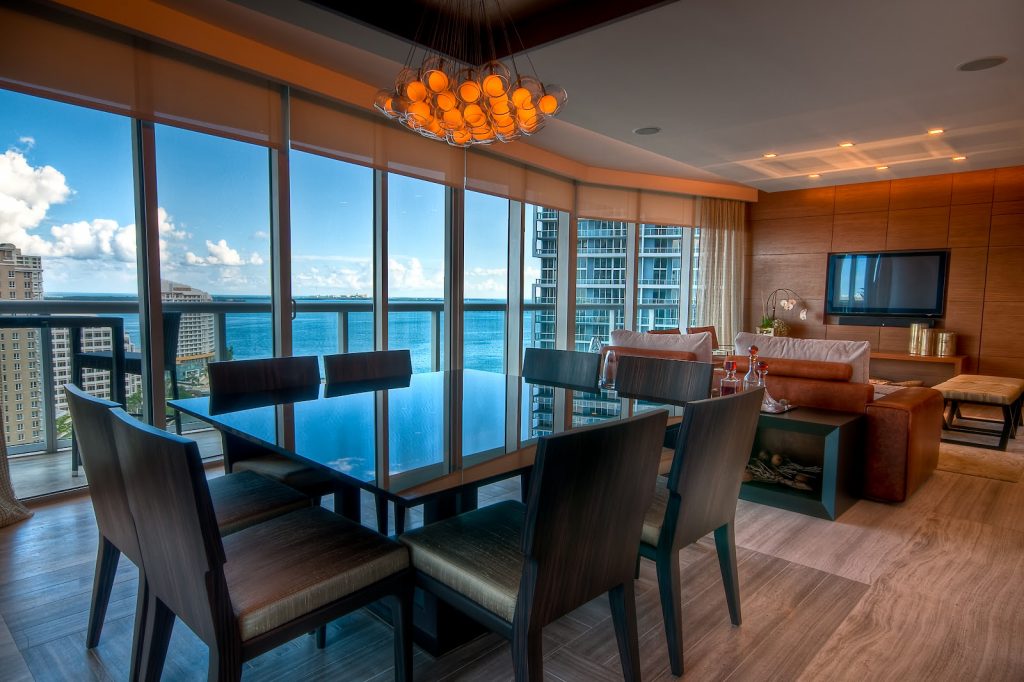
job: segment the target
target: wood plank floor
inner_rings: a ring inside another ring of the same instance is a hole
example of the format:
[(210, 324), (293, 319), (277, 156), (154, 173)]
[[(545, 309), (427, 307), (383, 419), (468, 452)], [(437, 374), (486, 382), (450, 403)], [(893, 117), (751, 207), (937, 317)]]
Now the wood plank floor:
[[(686, 678), (696, 680), (1024, 680), (1024, 482), (1012, 483), (939, 471), (904, 505), (887, 505), (860, 501), (834, 523), (741, 501), (737, 518), (743, 617), (741, 628), (730, 625), (712, 541), (707, 537), (682, 553)], [(84, 638), (97, 537), (89, 499), (81, 498), (37, 505), (34, 518), (0, 531), (0, 680), (126, 680), (137, 576), (133, 566), (121, 563), (100, 647), (86, 652)], [(327, 649), (316, 651), (311, 637), (303, 637), (246, 664), (246, 680), (391, 680), (391, 631), (365, 609), (331, 624)], [(553, 680), (619, 680), (621, 675), (608, 605), (600, 598), (563, 618), (545, 630), (546, 673)], [(417, 680), (505, 680), (512, 676), (509, 646), (494, 635), (483, 636), (437, 660), (417, 649), (414, 668)], [(641, 654), (644, 680), (670, 679), (653, 564), (644, 560), (637, 588)], [(205, 677), (207, 650), (179, 621), (174, 630), (164, 680), (196, 680)], [(517, 481), (482, 489), (480, 505), (519, 494)], [(1024, 458), (1024, 437), (1011, 443), (1012, 456)], [(374, 518), (367, 498), (363, 518)]]

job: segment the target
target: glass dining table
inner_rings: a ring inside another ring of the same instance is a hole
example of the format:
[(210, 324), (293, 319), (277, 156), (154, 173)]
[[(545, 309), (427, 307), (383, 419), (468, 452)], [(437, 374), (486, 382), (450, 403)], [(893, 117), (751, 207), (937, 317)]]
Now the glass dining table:
[[(277, 453), (334, 476), (341, 486), (362, 488), (377, 497), (378, 528), (387, 528), (386, 500), (395, 505), (396, 531), (401, 532), (406, 508), (423, 504), (423, 522), (428, 523), (476, 508), (478, 487), (528, 473), (534, 462), (537, 437), (584, 425), (656, 407), (605, 391), (531, 381), (519, 376), (472, 370), (421, 373), (385, 382), (316, 386), (290, 391), (222, 397), (195, 397), (169, 401), (169, 405), (218, 429), (223, 435), (226, 462), (263, 450)], [(428, 604), (426, 616), (417, 602), (416, 625), (418, 642), (432, 652), (442, 652), (463, 641), (466, 623), (442, 625), (441, 620), (461, 620), (455, 611), (439, 617), (444, 605)], [(663, 472), (671, 462), (671, 451), (664, 452)], [(529, 477), (522, 477), (525, 492)]]

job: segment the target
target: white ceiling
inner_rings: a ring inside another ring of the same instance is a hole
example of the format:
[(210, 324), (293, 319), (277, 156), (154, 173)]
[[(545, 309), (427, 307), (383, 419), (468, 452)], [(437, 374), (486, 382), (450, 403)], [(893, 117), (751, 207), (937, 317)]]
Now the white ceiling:
[[(1024, 164), (1024, 3), (1020, 0), (864, 0), (857, 2), (810, 0), (681, 0), (534, 50), (530, 55), (541, 79), (564, 85), (570, 97), (561, 117), (527, 143), (594, 166), (704, 180), (726, 180), (770, 191)], [(161, 0), (168, 4), (383, 88), (389, 85), (409, 50), (407, 43), (305, 3), (268, 0)], [(957, 72), (957, 64), (990, 54), (1008, 57), (1008, 62), (987, 72)], [(637, 136), (631, 131), (648, 125), (663, 128), (657, 136)], [(933, 126), (947, 130), (941, 137), (925, 134)], [(839, 141), (855, 141), (852, 149), (839, 149)], [(953, 154), (967, 154), (967, 161), (951, 162)], [(774, 160), (761, 158), (766, 151), (779, 154)]]

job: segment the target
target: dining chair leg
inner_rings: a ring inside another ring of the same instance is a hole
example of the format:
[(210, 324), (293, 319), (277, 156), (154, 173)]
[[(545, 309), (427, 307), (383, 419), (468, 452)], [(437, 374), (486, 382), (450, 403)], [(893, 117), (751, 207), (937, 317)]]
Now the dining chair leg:
[(412, 586), (402, 590), (400, 594), (389, 597), (388, 601), (390, 605), (394, 630), (395, 681), (400, 682), (411, 682), (413, 665), (412, 636)]
[(517, 633), (513, 636), (512, 649), (515, 682), (541, 682), (543, 678), (543, 661), (542, 628), (537, 628), (521, 635)]
[[(179, 397), (179, 393), (176, 368), (172, 367), (169, 371), (171, 382), (172, 396), (176, 401)], [(173, 411), (173, 417), (175, 425), (175, 432), (177, 435), (181, 435), (181, 414), (179, 410), (175, 409)]]
[(317, 649), (324, 649), (326, 646), (326, 625), (321, 625), (316, 629), (315, 634), (315, 641)]
[(386, 536), (388, 535), (388, 500), (379, 494), (375, 496), (376, 517), (377, 529), (379, 534)]
[(339, 483), (335, 488), (334, 497), (334, 504), (335, 512), (340, 514), (346, 518), (357, 523), (361, 522), (361, 510), (360, 489), (356, 486), (343, 483)]
[(394, 505), (395, 517), (395, 534), (400, 535), (405, 532), (406, 524), (406, 520), (407, 507), (396, 502)]
[(665, 625), (665, 629), (670, 665), (673, 675), (678, 676), (683, 674), (683, 649), (679, 555), (678, 550), (663, 552), (659, 552), (656, 561), (656, 566), (660, 598)]
[(735, 542), (734, 523), (730, 522), (718, 528), (714, 532), (716, 547), (731, 620), (733, 624), (737, 626), (741, 624), (740, 592), (737, 565), (737, 555)]
[(87, 648), (93, 648), (98, 645), (121, 552), (106, 538), (101, 535), (97, 554), (86, 642)]
[(141, 678), (145, 654), (143, 650), (146, 643), (146, 632), (149, 597), (148, 583), (144, 571), (140, 568), (139, 573), (135, 615), (133, 626), (133, 635), (130, 659), (130, 682), (138, 682)]
[(233, 652), (223, 651), (218, 651), (219, 647), (214, 647), (210, 646), (209, 654), (208, 680), (217, 680), (217, 682), (240, 682), (242, 675), (240, 655), (233, 655)]
[(167, 651), (175, 620), (175, 614), (160, 600), (149, 592), (147, 600), (146, 615), (141, 653), (142, 662), (140, 678), (146, 682), (159, 682), (163, 669)]
[(528, 499), (529, 488), (530, 482), (530, 476), (528, 472), (520, 475), (521, 499), (520, 501), (524, 504), (526, 504)]
[(610, 605), (624, 678), (625, 682), (637, 682), (641, 679), (635, 595), (635, 584), (630, 580), (608, 592)]

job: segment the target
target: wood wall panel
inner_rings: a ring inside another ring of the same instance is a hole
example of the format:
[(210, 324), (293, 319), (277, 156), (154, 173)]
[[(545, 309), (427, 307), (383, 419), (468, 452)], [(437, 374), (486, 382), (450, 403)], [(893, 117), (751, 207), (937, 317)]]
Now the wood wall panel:
[(909, 350), (910, 331), (908, 327), (879, 327), (879, 351), (889, 353), (907, 353)]
[(981, 350), (983, 355), (1007, 357), (1024, 358), (1024, 344), (1020, 343), (1024, 335), (1024, 301), (1010, 302), (990, 302), (985, 303), (982, 333), (982, 341)]
[[(938, 326), (958, 333), (958, 353), (968, 355), (965, 370), (1024, 377), (1024, 344), (1012, 340), (1024, 338), (1024, 166), (1002, 169), (762, 195), (762, 204), (751, 208), (751, 243), (774, 253), (754, 253), (750, 257), (747, 318), (752, 328), (760, 319), (763, 296), (780, 285), (794, 289), (812, 305), (814, 318), (807, 323), (792, 322), (794, 336), (866, 339), (883, 352), (907, 352), (909, 329), (898, 327), (867, 328), (835, 325), (836, 317), (822, 318), (827, 252), (950, 247), (951, 251), (950, 278), (946, 314)], [(786, 228), (787, 219), (821, 217), (805, 224), (817, 226), (809, 237), (797, 222)], [(831, 245), (823, 245), (819, 228), (832, 218)], [(762, 229), (771, 229), (771, 235), (759, 234)], [(888, 197), (880, 188), (889, 185)]]
[(874, 182), (840, 186), (835, 187), (835, 213), (857, 213), (871, 211), (887, 211), (889, 207), (890, 181)]
[(874, 327), (846, 325), (827, 325), (826, 330), (826, 338), (833, 340), (868, 341), (871, 345), (871, 350), (876, 351), (879, 347), (879, 327)]
[(1024, 201), (1024, 166), (1018, 166), (1014, 167), (996, 169), (995, 173), (993, 202)]
[(753, 222), (751, 232), (751, 253), (756, 254), (818, 253), (829, 250), (832, 236), (832, 215), (797, 218), (761, 220)]
[(976, 359), (980, 351), (983, 315), (983, 303), (975, 301), (949, 301), (942, 327), (946, 329), (957, 333), (957, 354), (966, 355)]
[(1024, 301), (1024, 246), (1019, 247), (1002, 247), (989, 249), (985, 296), (985, 301), (1000, 301), (1005, 302)]
[(1024, 213), (994, 215), (991, 219), (991, 227), (990, 242), (991, 246), (1017, 246), (1024, 245)]
[(894, 210), (950, 206), (951, 201), (952, 175), (941, 175), (892, 180), (891, 185), (890, 210)]
[(988, 249), (983, 247), (950, 249), (950, 260), (947, 293), (947, 301), (983, 301), (986, 281), (986, 268), (988, 256)]
[(884, 211), (873, 211), (860, 213), (836, 214), (833, 221), (831, 251), (836, 252), (885, 250), (888, 212)]
[(773, 193), (760, 192), (758, 202), (751, 207), (751, 219), (756, 220), (802, 217), (820, 215), (832, 215), (834, 211), (834, 205), (835, 187), (829, 187)]
[(948, 205), (943, 207), (920, 208), (890, 211), (886, 241), (886, 250), (944, 248), (947, 244), (950, 209)]
[(995, 170), (978, 171), (954, 174), (952, 180), (951, 204), (955, 205), (966, 204), (991, 204), (993, 197)]
[(777, 254), (754, 256), (751, 277), (751, 298), (763, 301), (773, 290), (783, 287), (790, 288), (806, 300), (815, 299), (823, 300), (825, 292), (826, 258), (824, 253), (783, 255)]
[(948, 245), (951, 247), (988, 246), (992, 207), (992, 203), (984, 204), (959, 205), (951, 206), (948, 234)]

